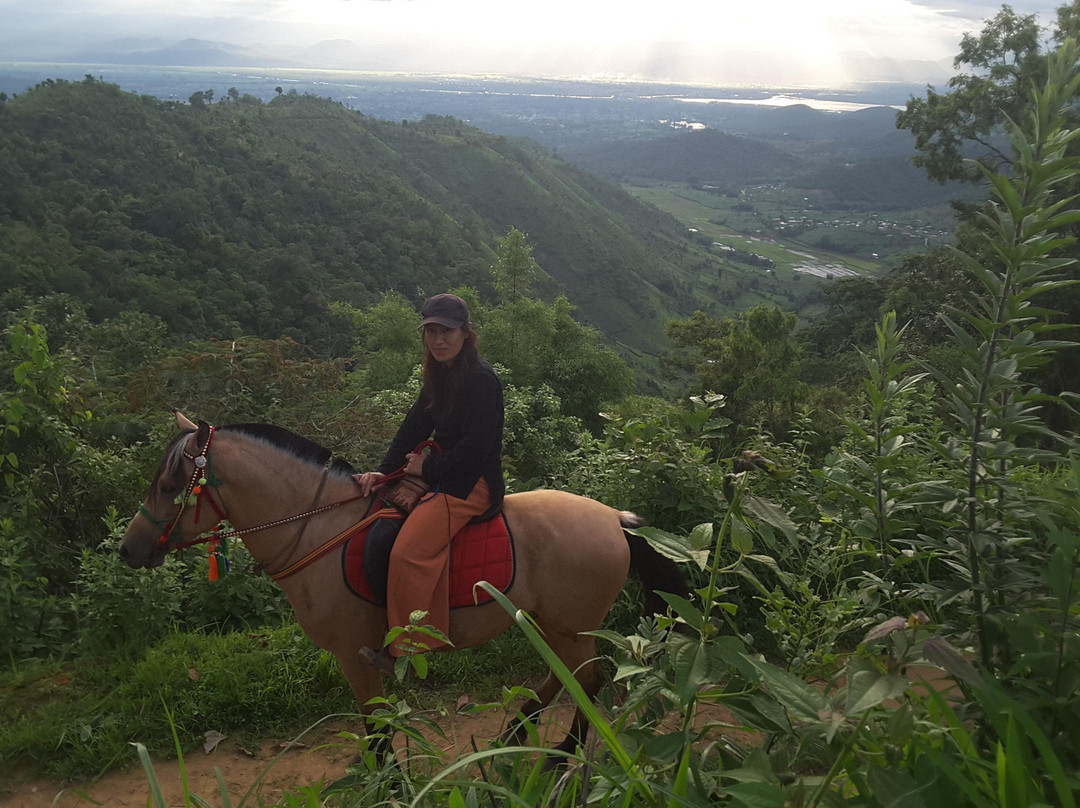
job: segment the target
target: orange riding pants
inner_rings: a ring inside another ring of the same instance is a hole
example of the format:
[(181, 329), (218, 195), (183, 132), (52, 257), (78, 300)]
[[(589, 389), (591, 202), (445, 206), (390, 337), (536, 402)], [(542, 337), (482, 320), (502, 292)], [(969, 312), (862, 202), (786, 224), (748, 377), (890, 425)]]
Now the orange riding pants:
[[(485, 512), (491, 505), (487, 482), (481, 478), (465, 500), (437, 492), (424, 496), (404, 521), (391, 552), (388, 576), (387, 601), (388, 624), (391, 628), (409, 625), (412, 612), (421, 610), (429, 613), (419, 624), (431, 626), (448, 636), (449, 628), (450, 539), (473, 518)], [(434, 649), (445, 644), (427, 635), (412, 638)], [(398, 646), (405, 633), (391, 646), (390, 653), (396, 657), (408, 652)]]

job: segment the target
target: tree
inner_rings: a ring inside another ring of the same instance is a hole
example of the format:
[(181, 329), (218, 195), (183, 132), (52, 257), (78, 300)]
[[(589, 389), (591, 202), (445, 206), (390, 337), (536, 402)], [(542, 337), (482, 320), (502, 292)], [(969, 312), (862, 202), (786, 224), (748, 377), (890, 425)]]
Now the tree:
[(394, 389), (406, 384), (422, 357), (420, 340), (416, 326), (417, 315), (410, 303), (398, 293), (391, 292), (383, 295), (375, 305), (361, 310), (342, 304), (333, 304), (333, 310), (349, 318), (358, 334), (353, 353), (357, 371), (363, 378), (362, 386), (372, 391)]
[(798, 379), (800, 352), (793, 335), (798, 316), (774, 306), (760, 305), (747, 310), (736, 318), (718, 319), (699, 311), (686, 320), (669, 322), (666, 330), (678, 351), (664, 358), (668, 364), (680, 362), (691, 365), (697, 377), (693, 392), (711, 391), (725, 395), (729, 401), (724, 413), (745, 427), (760, 421), (772, 434), (782, 437), (795, 415), (798, 404), (806, 399), (807, 389)]
[[(1005, 136), (1006, 128), (1030, 117), (1032, 105), (1046, 82), (1048, 66), (1057, 49), (1044, 48), (1035, 15), (1018, 15), (1006, 4), (978, 36), (965, 34), (955, 64), (971, 66), (973, 72), (957, 74), (949, 82), (950, 92), (940, 95), (930, 88), (925, 99), (911, 99), (905, 111), (898, 114), (898, 125), (913, 132), (919, 154), (914, 161), (939, 181), (961, 179), (974, 182), (1011, 166), (1024, 156), (1012, 153), (1016, 143)], [(1042, 389), (1051, 394), (1075, 389), (1080, 382), (1080, 369), (1073, 350), (1058, 352), (1044, 368), (1029, 371), (1037, 376)], [(1080, 0), (1074, 0), (1058, 8), (1050, 39), (1062, 43), (1080, 37)], [(1058, 290), (1050, 304), (1058, 311), (1044, 311), (1044, 316), (1061, 323), (1080, 324), (1080, 294), (1074, 286)], [(957, 238), (975, 252), (984, 251), (985, 216), (981, 220), (972, 218), (958, 229)], [(1070, 429), (1075, 417), (1054, 404), (1045, 413), (1058, 429)], [(1077, 95), (1062, 99), (1066, 124), (1077, 127)], [(1076, 193), (1076, 180), (1071, 176), (1054, 187), (1055, 199), (1066, 199)], [(1078, 255), (1076, 244), (1058, 247), (1062, 255)], [(1066, 155), (1080, 154), (1075, 142), (1068, 144)], [(977, 157), (976, 161), (965, 163), (964, 157)], [(1074, 267), (1068, 272), (1075, 277)]]
[(573, 316), (574, 308), (564, 296), (559, 298), (552, 304), (524, 297), (516, 301), (478, 312), (483, 318), (480, 347), (487, 358), (507, 368), (515, 386), (538, 388), (546, 384), (562, 402), (564, 413), (579, 418), (590, 427), (598, 428), (601, 424), (600, 410), (605, 403), (619, 400), (629, 393), (633, 384), (633, 372), (615, 352), (604, 343), (600, 332), (577, 322)]
[(518, 299), (526, 294), (529, 284), (538, 267), (532, 255), (533, 247), (527, 243), (527, 234), (511, 226), (505, 235), (497, 240), (498, 261), (491, 269), (496, 289), (502, 293), (504, 301), (510, 302)]
[[(897, 114), (897, 126), (912, 131), (919, 154), (913, 162), (926, 170), (929, 177), (943, 183), (949, 180), (979, 181), (984, 177), (978, 165), (965, 164), (965, 158), (974, 158), (993, 172), (1012, 163), (1008, 142), (1001, 135), (1001, 127), (1006, 120), (1016, 120), (1030, 105), (1033, 89), (1046, 81), (1047, 54), (1042, 47), (1042, 32), (1035, 14), (1019, 15), (1008, 5), (1003, 5), (997, 15), (987, 22), (980, 34), (965, 33), (953, 65), (958, 70), (966, 66), (969, 70), (959, 73), (948, 81), (949, 92), (939, 93), (929, 86), (925, 98), (910, 98), (905, 110)], [(1072, 0), (1071, 4), (1059, 7), (1052, 37), (1059, 41), (1080, 32), (1080, 0)]]
[(506, 321), (510, 327), (507, 333), (510, 353), (521, 355), (518, 349), (519, 335), (529, 317), (529, 311), (534, 308), (527, 296), (528, 284), (537, 266), (532, 256), (532, 246), (527, 243), (527, 234), (511, 226), (505, 235), (497, 239), (497, 262), (491, 269), (495, 288), (501, 293), (504, 307), (512, 311)]

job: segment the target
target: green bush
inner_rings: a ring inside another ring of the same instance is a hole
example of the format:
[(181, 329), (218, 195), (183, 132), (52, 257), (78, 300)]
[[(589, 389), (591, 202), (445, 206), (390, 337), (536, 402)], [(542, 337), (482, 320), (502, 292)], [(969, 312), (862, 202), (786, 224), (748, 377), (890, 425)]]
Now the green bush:
[(715, 448), (729, 420), (718, 414), (724, 403), (722, 396), (693, 397), (686, 405), (666, 405), (629, 419), (608, 419), (602, 438), (583, 436), (580, 446), (569, 454), (562, 473), (550, 479), (553, 486), (591, 497), (617, 508), (634, 511), (656, 526), (674, 530), (696, 524), (702, 514), (715, 514), (723, 511), (723, 499), (719, 489), (722, 471), (716, 464)]
[(0, 721), (6, 729), (0, 736), (0, 777), (5, 778), (27, 762), (43, 773), (85, 780), (132, 758), (131, 742), (139, 741), (157, 754), (174, 754), (170, 725), (170, 713), (185, 751), (201, 745), (206, 732), (212, 730), (257, 740), (268, 735), (289, 732), (332, 713), (353, 713), (357, 707), (333, 656), (315, 647), (294, 622), (256, 632), (205, 633), (173, 632), (137, 651), (121, 648), (105, 656), (81, 656), (61, 667), (54, 664), (25, 665), (22, 672), (0, 682)]
[(0, 519), (0, 615), (0, 653), (10, 665), (38, 656), (47, 657), (67, 645), (69, 638), (65, 617), (65, 609), (60, 600), (49, 592), (49, 579), (42, 575), (33, 561), (32, 537), (27, 537), (16, 525), (14, 518)]
[(105, 654), (119, 647), (141, 649), (176, 631), (209, 632), (256, 629), (268, 625), (278, 625), (291, 617), (291, 608), (281, 590), (265, 576), (247, 574), (254, 563), (242, 546), (235, 546), (230, 554), (233, 572), (209, 582), (207, 560), (198, 547), (183, 556), (171, 555), (162, 567), (154, 570), (131, 570), (120, 558), (117, 550), (124, 526), (111, 511), (113, 537), (96, 549), (84, 551), (81, 571), (68, 606), (73, 612), (79, 631), (77, 646), (80, 652), (95, 655)]

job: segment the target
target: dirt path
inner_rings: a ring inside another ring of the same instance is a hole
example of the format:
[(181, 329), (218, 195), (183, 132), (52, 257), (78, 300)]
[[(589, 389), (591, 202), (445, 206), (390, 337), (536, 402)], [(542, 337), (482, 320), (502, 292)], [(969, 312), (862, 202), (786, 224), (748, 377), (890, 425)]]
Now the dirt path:
[[(228, 791), (230, 805), (235, 807), (258, 780), (257, 786), (244, 804), (248, 806), (280, 803), (283, 794), (320, 781), (333, 782), (344, 775), (346, 766), (356, 753), (355, 747), (335, 735), (345, 727), (328, 726), (303, 739), (306, 745), (283, 750), (289, 739), (269, 740), (256, 749), (243, 749), (227, 737), (209, 754), (193, 750), (184, 760), (189, 793), (200, 797), (217, 808), (224, 805), (215, 769), (219, 771)], [(62, 785), (39, 779), (0, 784), (0, 808), (89, 808), (94, 805), (122, 808), (142, 808), (148, 804), (149, 782), (132, 749), (132, 766), (122, 771), (109, 773), (94, 783)], [(453, 715), (442, 724), (447, 738), (435, 741), (448, 760), (472, 751), (472, 739), (480, 745), (497, 736), (503, 727), (505, 718), (501, 713), (486, 712), (473, 716)], [(167, 805), (183, 808), (184, 794), (178, 760), (155, 761), (154, 768)], [(571, 714), (571, 706), (560, 704), (542, 726), (543, 734), (553, 736), (566, 726)]]
[[(327, 725), (303, 738), (304, 745), (285, 749), (291, 738), (268, 740), (257, 749), (244, 749), (226, 737), (209, 755), (195, 750), (184, 758), (189, 793), (200, 797), (215, 808), (225, 806), (215, 770), (219, 770), (228, 792), (228, 804), (235, 808), (251, 789), (244, 806), (279, 804), (285, 792), (294, 792), (303, 786), (340, 779), (357, 750), (336, 734), (349, 727)], [(92, 805), (139, 808), (148, 805), (149, 783), (133, 751), (131, 767), (108, 775), (93, 783), (66, 786), (39, 779), (0, 784), (0, 808), (88, 808)], [(507, 717), (500, 712), (490, 711), (474, 715), (452, 714), (439, 722), (446, 737), (432, 741), (448, 762), (473, 750), (473, 739), (480, 748), (503, 731)], [(173, 760), (154, 762), (155, 773), (169, 808), (183, 808), (184, 798), (179, 762)], [(540, 725), (541, 744), (551, 746), (563, 738), (573, 712), (572, 705), (563, 700), (545, 716)], [(922, 681), (943, 692), (956, 693), (950, 679), (938, 668), (915, 665), (908, 672), (917, 692), (924, 689)], [(731, 721), (731, 715), (721, 707), (709, 706), (702, 708), (697, 719)], [(726, 734), (744, 744), (755, 743), (755, 734), (728, 730)]]

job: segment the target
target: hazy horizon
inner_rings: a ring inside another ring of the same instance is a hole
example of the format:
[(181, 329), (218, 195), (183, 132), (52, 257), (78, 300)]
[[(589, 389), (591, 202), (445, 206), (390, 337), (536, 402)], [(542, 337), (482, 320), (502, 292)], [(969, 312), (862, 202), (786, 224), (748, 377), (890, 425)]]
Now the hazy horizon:
[[(547, 0), (544, 4), (521, 2), (510, 8), (490, 0), (191, 0), (181, 8), (161, 1), (107, 0), (90, 4), (61, 0), (0, 0), (0, 62), (286, 68), (644, 82), (720, 87), (849, 88), (880, 82), (935, 85), (948, 79), (964, 32), (977, 32), (1002, 6), (992, 0), (971, 0), (950, 4), (904, 0), (831, 0), (814, 4), (776, 0), (764, 0), (738, 7), (712, 0), (672, 0), (662, 5), (630, 0)], [(1053, 23), (1055, 6), (1042, 0), (1023, 0), (1011, 4), (1018, 13), (1036, 13), (1044, 27)]]

